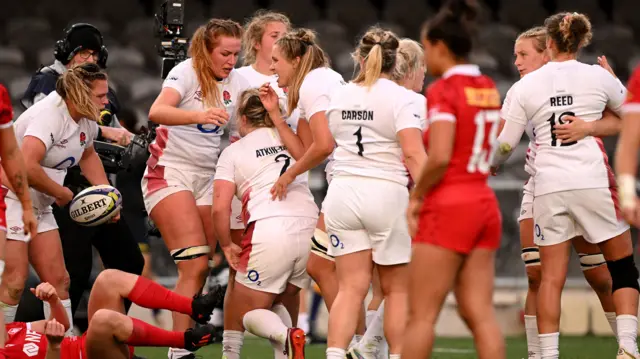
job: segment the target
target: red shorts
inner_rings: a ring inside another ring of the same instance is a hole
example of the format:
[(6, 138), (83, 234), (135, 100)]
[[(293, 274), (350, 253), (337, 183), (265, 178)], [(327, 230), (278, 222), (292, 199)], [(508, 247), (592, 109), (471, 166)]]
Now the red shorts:
[(6, 224), (6, 208), (5, 197), (8, 191), (5, 187), (0, 187), (0, 231), (4, 231), (5, 232), (7, 231)]
[(431, 204), (427, 202), (423, 207), (421, 214), (417, 234), (412, 243), (426, 243), (442, 247), (459, 253), (466, 254), (477, 248), (492, 249), (499, 249), (502, 230), (502, 220), (496, 197), (492, 196), (468, 202), (460, 202), (449, 204), (440, 202)]
[[(61, 352), (60, 359), (87, 359), (88, 357), (86, 351), (86, 333), (81, 336), (71, 337), (65, 337), (61, 344)], [(129, 353), (130, 353), (129, 357), (132, 358), (134, 353), (134, 347), (128, 345)]]

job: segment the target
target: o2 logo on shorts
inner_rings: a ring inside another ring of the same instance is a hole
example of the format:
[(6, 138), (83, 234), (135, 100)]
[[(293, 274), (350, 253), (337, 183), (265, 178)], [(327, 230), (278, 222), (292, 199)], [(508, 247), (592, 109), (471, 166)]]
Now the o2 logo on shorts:
[(247, 274), (247, 278), (252, 282), (257, 284), (255, 285), (261, 286), (261, 281), (258, 279), (260, 278), (259, 273), (255, 270), (250, 270)]
[(344, 243), (340, 241), (338, 237), (337, 236), (332, 234), (332, 235), (329, 236), (331, 243), (334, 248), (344, 249)]
[(534, 232), (535, 236), (541, 240), (542, 241), (544, 240), (544, 236), (541, 232), (541, 229), (539, 225), (537, 224), (535, 224), (534, 228)]
[(222, 128), (219, 126), (215, 126), (212, 128), (205, 128), (203, 124), (198, 124), (197, 127), (198, 130), (203, 133), (216, 133)]

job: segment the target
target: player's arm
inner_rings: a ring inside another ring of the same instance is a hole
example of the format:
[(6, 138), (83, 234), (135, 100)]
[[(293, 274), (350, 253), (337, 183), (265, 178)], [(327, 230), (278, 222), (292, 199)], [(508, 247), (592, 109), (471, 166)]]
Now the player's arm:
[(414, 199), (422, 199), (442, 178), (447, 169), (452, 156), (455, 137), (455, 130), (456, 126), (454, 121), (440, 120), (431, 123), (429, 126), (429, 147), (426, 162), (421, 172), (417, 177), (416, 184), (410, 196)]
[(301, 140), (303, 144), (306, 152), (313, 142), (313, 135), (309, 123), (306, 119), (299, 118), (297, 126), (297, 135)]
[(319, 111), (311, 116), (309, 121), (310, 131), (312, 135), (312, 143), (302, 157), (292, 166), (286, 172), (292, 179), (308, 171), (317, 166), (327, 159), (334, 149), (335, 143), (332, 135), (329, 129), (328, 122), (325, 111)]
[(84, 151), (79, 163), (80, 168), (83, 174), (90, 184), (94, 185), (110, 185), (105, 171), (102, 162), (99, 157), (93, 145), (89, 145)]
[(236, 270), (239, 263), (239, 256), (240, 248), (232, 242), (230, 227), (230, 223), (231, 203), (236, 191), (236, 187), (235, 183), (227, 180), (219, 179), (217, 177), (214, 182), (212, 214), (214, 233), (215, 237), (220, 245), (230, 266)]
[(67, 189), (50, 178), (45, 172), (40, 163), (44, 159), (47, 150), (42, 140), (36, 137), (28, 135), (24, 137), (21, 148), (25, 163), (29, 186), (32, 187), (38, 191), (49, 195), (56, 198), (64, 198), (66, 194)]
[(563, 124), (556, 124), (553, 130), (558, 139), (562, 140), (564, 142), (572, 142), (580, 140), (588, 136), (604, 137), (619, 134), (622, 125), (620, 118), (611, 110), (607, 108), (603, 113), (603, 116), (600, 120), (588, 122), (574, 116), (567, 116), (563, 117)]
[(61, 342), (63, 341), (65, 334), (65, 327), (54, 319), (46, 322), (44, 333), (46, 335), (48, 343), (47, 349), (47, 353), (45, 359), (61, 359)]
[(0, 155), (2, 167), (4, 170), (3, 177), (6, 173), (6, 178), (3, 178), (3, 182), (19, 199), (24, 209), (32, 209), (32, 203), (28, 187), (27, 172), (23, 157), (19, 147), (18, 146), (13, 128), (10, 123), (9, 126), (0, 129)]
[[(627, 111), (623, 116), (622, 121), (622, 128), (615, 156), (615, 166), (620, 193), (621, 206), (624, 208), (634, 207), (636, 199), (636, 189), (637, 157), (637, 152), (640, 147), (640, 111)], [(634, 104), (631, 106), (638, 106), (640, 110), (640, 104)]]
[(178, 125), (184, 125), (197, 123), (196, 118), (200, 112), (194, 111), (189, 111), (176, 108), (180, 102), (182, 97), (179, 91), (173, 88), (165, 87), (161, 91), (149, 110), (149, 120), (158, 124), (171, 126)]
[(39, 333), (45, 333), (46, 325), (48, 321), (55, 320), (64, 326), (65, 333), (69, 329), (70, 325), (66, 310), (58, 296), (54, 287), (50, 283), (44, 282), (39, 284), (36, 288), (31, 288), (31, 292), (39, 299), (43, 301), (48, 302), (51, 308), (51, 314), (49, 318), (31, 323), (32, 330)]

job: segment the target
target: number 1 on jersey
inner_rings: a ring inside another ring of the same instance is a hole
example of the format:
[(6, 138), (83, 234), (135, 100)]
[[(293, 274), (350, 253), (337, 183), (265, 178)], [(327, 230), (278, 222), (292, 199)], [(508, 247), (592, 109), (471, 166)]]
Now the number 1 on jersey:
[(363, 156), (363, 152), (364, 150), (362, 142), (362, 127), (360, 126), (356, 132), (352, 135), (355, 135), (357, 140), (356, 143), (356, 144), (358, 147), (358, 154), (359, 156)]
[[(474, 118), (474, 122), (476, 126), (476, 131), (473, 144), (472, 153), (467, 166), (467, 171), (470, 173), (479, 172), (484, 174), (488, 173), (494, 152), (496, 142), (497, 138), (500, 120), (500, 113), (496, 110), (484, 110), (478, 112)], [(484, 145), (486, 137), (485, 130), (487, 122), (491, 124), (491, 127), (488, 138), (489, 150), (485, 149)]]

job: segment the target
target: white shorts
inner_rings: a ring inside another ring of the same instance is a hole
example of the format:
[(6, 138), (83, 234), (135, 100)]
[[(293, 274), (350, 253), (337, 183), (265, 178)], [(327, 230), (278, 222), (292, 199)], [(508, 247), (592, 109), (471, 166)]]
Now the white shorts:
[(235, 196), (233, 196), (231, 206), (230, 229), (233, 230), (241, 230), (245, 228), (244, 224), (242, 220), (242, 204), (240, 200)]
[(213, 202), (213, 183), (214, 175), (187, 171), (158, 165), (154, 168), (147, 167), (141, 184), (142, 188), (145, 207), (149, 214), (157, 204), (165, 198), (175, 193), (182, 191), (188, 191), (192, 193), (198, 206), (210, 206)]
[(581, 233), (586, 241), (593, 244), (604, 242), (625, 232), (629, 227), (621, 217), (616, 201), (617, 197), (616, 189), (602, 188), (597, 189), (586, 189), (557, 192), (539, 196), (534, 199), (534, 241), (536, 245), (541, 246), (555, 245), (569, 240)]
[(411, 255), (411, 240), (408, 230), (405, 213), (408, 203), (409, 194), (406, 186), (386, 180), (353, 176), (345, 177), (334, 177), (328, 191), (325, 201), (325, 223), (331, 244), (329, 248), (329, 254), (336, 257), (364, 250), (372, 250), (372, 258), (375, 263), (381, 265), (392, 265), (409, 263)]
[(310, 243), (309, 239), (313, 234), (317, 222), (317, 218), (299, 217), (271, 217), (253, 222), (248, 225), (242, 241), (242, 250), (239, 270), (236, 274), (235, 280), (248, 288), (259, 291), (277, 294), (283, 293), (288, 283), (300, 288), (308, 288), (310, 279), (305, 271), (310, 250)]
[[(24, 224), (22, 220), (23, 211), (21, 203), (17, 200), (6, 196), (5, 201), (7, 208), (6, 213), (7, 233), (6, 238), (8, 239), (25, 242), (30, 242), (32, 235), (24, 235)], [(37, 222), (37, 233), (42, 233), (58, 229), (58, 226), (53, 214), (51, 206), (41, 210), (34, 208), (34, 212)]]
[(517, 220), (519, 222), (526, 219), (533, 219), (533, 200), (534, 198), (533, 193), (534, 187), (533, 182), (533, 178), (529, 178), (523, 187), (523, 195), (520, 212), (520, 215)]

